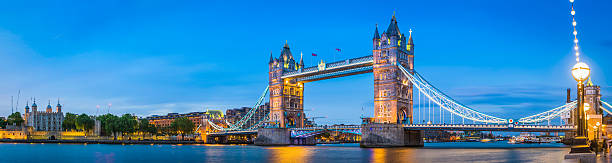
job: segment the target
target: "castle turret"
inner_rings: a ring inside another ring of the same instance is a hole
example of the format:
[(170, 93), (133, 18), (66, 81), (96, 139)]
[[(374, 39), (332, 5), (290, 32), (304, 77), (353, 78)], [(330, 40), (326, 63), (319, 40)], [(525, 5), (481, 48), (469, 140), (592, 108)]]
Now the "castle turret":
[(51, 113), (52, 112), (52, 108), (50, 104), (50, 99), (47, 107), (46, 110), (47, 113)]
[(56, 111), (59, 113), (63, 112), (62, 111), (62, 104), (61, 106), (58, 98), (58, 102), (56, 106)]
[(36, 113), (37, 111), (37, 104), (35, 102), (35, 98), (32, 105), (32, 112)]
[(27, 105), (26, 103), (25, 109), (25, 113), (29, 113), (30, 108), (28, 103)]

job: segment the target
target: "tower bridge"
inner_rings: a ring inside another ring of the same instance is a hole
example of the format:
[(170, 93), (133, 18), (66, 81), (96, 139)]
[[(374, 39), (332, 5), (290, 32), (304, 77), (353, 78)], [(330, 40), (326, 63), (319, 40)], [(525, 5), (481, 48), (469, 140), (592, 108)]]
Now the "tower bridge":
[[(312, 136), (329, 131), (336, 131), (362, 135), (361, 145), (367, 147), (410, 146), (423, 146), (423, 130), (499, 131), (530, 132), (575, 132), (576, 128), (571, 118), (561, 119), (565, 116), (572, 115), (578, 103), (570, 100), (544, 112), (517, 119), (503, 118), (485, 114), (460, 103), (436, 88), (414, 69), (414, 46), (411, 29), (408, 36), (400, 32), (396, 17), (393, 16), (387, 29), (380, 34), (377, 26), (372, 41), (373, 50), (371, 55), (337, 61), (329, 63), (321, 61), (316, 65), (305, 67), (302, 57), (298, 62), (294, 57), (287, 42), (283, 47), (278, 58), (270, 53), (269, 70), (269, 81), (267, 86), (253, 108), (239, 121), (234, 124), (218, 124), (208, 121), (209, 126), (213, 128), (216, 132), (207, 133), (211, 136), (236, 135), (257, 135), (256, 145), (285, 145), (297, 142), (312, 142)], [(305, 89), (304, 83), (354, 75), (373, 72), (374, 80), (374, 117), (365, 119), (363, 124), (355, 126), (331, 127), (322, 126), (304, 127), (304, 108), (303, 97)], [(606, 110), (610, 105), (600, 100), (598, 90), (587, 102), (597, 110)], [(262, 116), (252, 116), (262, 112), (258, 107), (268, 96), (271, 109)], [(602, 111), (590, 111), (601, 117)], [(558, 119), (561, 123), (556, 124), (550, 122)]]

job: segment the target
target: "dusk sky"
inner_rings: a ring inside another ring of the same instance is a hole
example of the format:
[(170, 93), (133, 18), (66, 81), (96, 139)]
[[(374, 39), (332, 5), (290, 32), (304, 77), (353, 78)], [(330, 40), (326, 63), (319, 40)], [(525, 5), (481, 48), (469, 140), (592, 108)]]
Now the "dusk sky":
[[(6, 1), (0, 4), (0, 117), (11, 113), (11, 97), (22, 91), (17, 111), (23, 112), (26, 101), (35, 96), (39, 105), (45, 107), (49, 99), (54, 107), (59, 97), (64, 107), (63, 112), (96, 114), (96, 105), (112, 104), (110, 112), (116, 114), (133, 113), (139, 116), (162, 115), (171, 112), (183, 113), (211, 109), (222, 110), (245, 106), (252, 106), (268, 83), (268, 65), (270, 50), (277, 58), (286, 39), (296, 59), (302, 51), (307, 67), (322, 59), (328, 61), (371, 55), (373, 31), (377, 22), (381, 31), (386, 29), (394, 12), (397, 18), (401, 32), (407, 34), (412, 27), (415, 47), (415, 69), (431, 83), (460, 102), (477, 110), (502, 118), (518, 118), (544, 111), (565, 104), (565, 88), (571, 88), (574, 95), (576, 84), (569, 73), (574, 62), (569, 0), (457, 1), (276, 1), (131, 1), (105, 0), (101, 1), (52, 1), (48, 2)], [(307, 116), (327, 116), (318, 123), (359, 123), (359, 116), (373, 116), (373, 78), (371, 73), (353, 76), (307, 83), (304, 100)], [(593, 83), (601, 85), (604, 101), (612, 100), (607, 92), (611, 91), (612, 65), (605, 63), (612, 60), (612, 2), (601, 0), (590, 1), (576, 0), (576, 14), (582, 59), (591, 66)]]

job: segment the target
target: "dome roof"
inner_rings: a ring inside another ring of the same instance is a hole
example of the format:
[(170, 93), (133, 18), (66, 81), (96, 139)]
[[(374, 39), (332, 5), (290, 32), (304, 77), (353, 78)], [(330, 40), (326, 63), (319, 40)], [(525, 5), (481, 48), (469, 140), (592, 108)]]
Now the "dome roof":
[(47, 109), (52, 109), (51, 105), (49, 104), (47, 107)]
[(32, 107), (37, 107), (36, 103), (34, 103), (33, 102)]
[(58, 103), (56, 106), (58, 107), (62, 107), (63, 106)]
[(25, 109), (29, 109), (29, 107), (30, 106), (26, 105)]

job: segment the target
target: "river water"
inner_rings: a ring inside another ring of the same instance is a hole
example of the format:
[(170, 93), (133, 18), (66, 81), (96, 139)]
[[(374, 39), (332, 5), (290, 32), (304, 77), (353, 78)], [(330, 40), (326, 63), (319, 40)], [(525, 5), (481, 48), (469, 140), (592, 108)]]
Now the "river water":
[(82, 144), (20, 144), (8, 143), (0, 144), (0, 162), (187, 162), (191, 163), (198, 162), (229, 162), (233, 163), (244, 162), (312, 162), (316, 163), (325, 162), (562, 162), (564, 154), (568, 153), (569, 148), (561, 144), (508, 144), (504, 141), (491, 143), (469, 142), (437, 143), (426, 143), (424, 148), (359, 148), (359, 144), (333, 144), (310, 146), (264, 147), (249, 145), (126, 145)]

